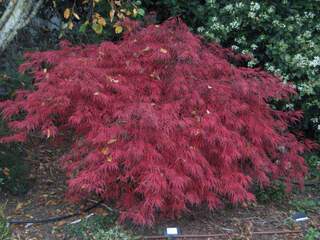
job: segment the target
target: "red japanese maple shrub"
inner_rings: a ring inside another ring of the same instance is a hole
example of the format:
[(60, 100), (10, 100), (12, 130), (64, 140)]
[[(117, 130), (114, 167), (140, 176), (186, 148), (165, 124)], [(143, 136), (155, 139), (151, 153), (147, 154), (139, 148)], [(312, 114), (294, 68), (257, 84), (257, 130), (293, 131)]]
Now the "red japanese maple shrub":
[[(288, 185), (292, 179), (302, 181), (307, 170), (303, 159), (300, 155), (308, 147), (288, 131), (288, 123), (300, 118), (301, 112), (285, 112), (272, 109), (267, 102), (271, 99), (286, 99), (295, 91), (274, 76), (261, 70), (238, 67), (229, 62), (245, 61), (246, 57), (234, 53), (215, 44), (207, 44), (190, 32), (185, 24), (175, 20), (170, 20), (160, 25), (152, 25), (145, 28), (133, 29), (119, 43), (105, 42), (98, 45), (74, 46), (64, 43), (60, 50), (28, 53), (26, 62), (21, 67), (21, 71), (31, 69), (35, 79), (35, 91), (18, 91), (15, 100), (2, 103), (3, 114), (9, 121), (14, 134), (1, 140), (6, 141), (24, 141), (30, 132), (40, 130), (45, 137), (52, 138), (67, 130), (73, 129), (73, 144), (69, 153), (62, 158), (69, 180), (69, 197), (73, 200), (80, 200), (94, 193), (107, 200), (114, 200), (120, 209), (122, 220), (130, 219), (139, 224), (152, 224), (157, 215), (175, 216), (193, 205), (207, 204), (211, 208), (217, 208), (223, 200), (235, 204), (255, 199), (250, 190), (252, 184), (268, 185), (272, 179), (283, 179)], [(11, 119), (19, 112), (25, 112), (25, 117), (21, 120)]]

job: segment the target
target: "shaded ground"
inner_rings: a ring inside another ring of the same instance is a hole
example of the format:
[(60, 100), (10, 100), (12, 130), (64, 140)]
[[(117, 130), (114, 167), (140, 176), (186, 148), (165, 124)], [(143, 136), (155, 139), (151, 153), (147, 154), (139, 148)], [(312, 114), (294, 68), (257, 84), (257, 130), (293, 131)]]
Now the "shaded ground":
[[(289, 198), (283, 203), (276, 203), (235, 208), (229, 208), (213, 212), (209, 212), (201, 209), (186, 215), (175, 221), (161, 221), (154, 227), (150, 229), (134, 226), (130, 226), (131, 230), (140, 235), (162, 235), (165, 227), (172, 226), (176, 226), (180, 227), (183, 234), (205, 234), (228, 233), (243, 233), (243, 239), (266, 239), (270, 240), (275, 239), (303, 239), (302, 234), (276, 236), (278, 235), (256, 236), (250, 237), (250, 232), (267, 231), (294, 230), (303, 230), (311, 226), (315, 227), (320, 229), (320, 209), (312, 209), (308, 214), (310, 219), (303, 228), (289, 219), (295, 209), (288, 203)], [(69, 203), (64, 199), (65, 187), (65, 180), (63, 172), (58, 167), (57, 157), (61, 154), (57, 151), (49, 151), (47, 146), (43, 146), (40, 142), (36, 142), (28, 149), (28, 160), (32, 166), (29, 178), (33, 182), (33, 186), (26, 195), (19, 197), (8, 194), (1, 194), (0, 199), (0, 204), (7, 201), (7, 215), (9, 219), (45, 219), (53, 216), (71, 214), (87, 207), (94, 203), (88, 201), (87, 205), (76, 205)], [(32, 224), (12, 225), (11, 228), (14, 234), (14, 239), (44, 239), (48, 240), (59, 239), (68, 239), (63, 230), (69, 224), (78, 219), (84, 218), (91, 213), (98, 215), (108, 215), (110, 212), (102, 205), (88, 212), (84, 212), (79, 216), (52, 223), (44, 224)], [(290, 200), (295, 199), (316, 199), (320, 200), (319, 186), (314, 186), (317, 188), (306, 188), (304, 192), (290, 196)], [(227, 238), (217, 237), (212, 239), (229, 239)], [(50, 149), (54, 149), (53, 145)]]

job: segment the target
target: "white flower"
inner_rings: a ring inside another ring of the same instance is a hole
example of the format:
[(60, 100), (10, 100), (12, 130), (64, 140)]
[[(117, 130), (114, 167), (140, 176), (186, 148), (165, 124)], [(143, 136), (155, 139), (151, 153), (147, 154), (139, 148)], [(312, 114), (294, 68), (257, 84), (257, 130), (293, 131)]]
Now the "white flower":
[(215, 0), (207, 0), (207, 3), (212, 6), (215, 4)]
[(256, 2), (251, 2), (250, 5), (250, 11), (255, 12), (259, 10), (260, 8), (260, 4)]
[(232, 12), (233, 8), (233, 5), (231, 4), (229, 4), (224, 7), (225, 11), (230, 12)]
[(252, 61), (251, 59), (248, 63), (248, 67), (252, 67), (251, 68), (257, 65), (257, 62), (254, 58)]
[(272, 25), (277, 26), (279, 26), (280, 22), (278, 20), (274, 20), (272, 23)]
[(239, 50), (239, 47), (235, 45), (232, 45), (231, 48), (235, 51)]
[(252, 50), (255, 50), (259, 47), (255, 44), (251, 44), (251, 46), (250, 46)]
[(199, 28), (197, 29), (199, 33), (201, 33), (205, 31), (205, 29), (202, 25), (201, 27), (197, 27)]
[(267, 12), (270, 14), (274, 12), (275, 10), (276, 9), (272, 6), (268, 8)]
[(235, 7), (238, 8), (243, 8), (244, 6), (245, 5), (241, 2), (237, 3), (236, 3)]
[(287, 104), (285, 105), (288, 110), (293, 110), (294, 109), (294, 105), (292, 104)]
[(251, 11), (248, 12), (248, 17), (251, 18), (255, 18), (256, 17), (256, 13)]
[(314, 67), (320, 66), (320, 57), (318, 56), (316, 56), (316, 58), (315, 56), (313, 60), (309, 62), (309, 66)]
[(230, 25), (232, 29), (238, 29), (240, 25), (239, 21), (236, 20), (232, 22), (231, 21)]
[(300, 92), (301, 91), (303, 90), (303, 86), (299, 86), (301, 85), (297, 86), (297, 88)]
[(315, 17), (315, 14), (312, 12), (306, 12), (304, 13), (306, 18), (311, 18), (311, 19)]
[(302, 68), (307, 66), (309, 64), (309, 60), (305, 57), (303, 56), (299, 53), (297, 54), (293, 57), (293, 61), (296, 65), (297, 66)]
[(265, 66), (266, 69), (270, 72), (275, 72), (275, 68), (272, 64), (271, 66), (270, 63), (266, 63)]
[(310, 31), (307, 31), (302, 35), (307, 38), (311, 38), (312, 35)]
[(251, 54), (251, 52), (249, 50), (245, 49), (240, 52), (245, 55), (247, 54)]

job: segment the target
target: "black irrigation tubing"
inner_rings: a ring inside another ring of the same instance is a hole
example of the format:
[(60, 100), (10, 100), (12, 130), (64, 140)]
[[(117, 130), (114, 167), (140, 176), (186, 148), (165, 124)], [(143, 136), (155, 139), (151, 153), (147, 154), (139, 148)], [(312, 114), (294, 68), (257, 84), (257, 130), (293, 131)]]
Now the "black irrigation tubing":
[(313, 187), (318, 186), (319, 185), (320, 187), (320, 181), (315, 181), (311, 182), (313, 181), (307, 181), (309, 182), (305, 182), (304, 185), (304, 186)]
[[(52, 222), (55, 222), (70, 218), (76, 216), (81, 215), (82, 212), (88, 212), (93, 209), (100, 205), (100, 204), (104, 202), (102, 200), (97, 202), (94, 205), (87, 208), (80, 212), (80, 211), (75, 213), (66, 215), (50, 217), (45, 219), (34, 219), (22, 220), (18, 220), (12, 219), (14, 220), (8, 220), (8, 223), (11, 224), (44, 224)], [(305, 186), (312, 186), (317, 185), (320, 183), (318, 182), (312, 182), (308, 184), (305, 183)], [(150, 238), (147, 237), (143, 239), (164, 239), (159, 236), (160, 237), (156, 238), (157, 236)], [(182, 236), (186, 236), (188, 235), (184, 235)], [(208, 235), (204, 235), (202, 236), (206, 236)], [(259, 233), (254, 233), (257, 234)], [(212, 235), (208, 236), (209, 237)], [(189, 237), (184, 237), (187, 238)]]
[[(93, 205), (81, 211), (72, 214), (52, 217), (44, 219), (40, 219), (20, 220), (9, 220), (8, 223), (11, 224), (44, 224), (52, 222), (60, 221), (65, 219), (80, 215), (84, 212), (88, 212), (103, 203), (103, 201), (102, 200), (97, 202)], [(229, 237), (231, 236), (236, 237), (241, 235), (237, 233), (221, 233), (219, 234), (213, 234), (183, 235), (175, 236), (175, 239), (191, 239), (189, 238), (205, 239), (217, 237)], [(303, 231), (299, 230), (295, 230), (293, 231), (272, 231), (252, 232), (252, 235), (276, 235), (295, 234), (299, 234)], [(164, 239), (168, 239), (168, 236), (143, 236), (139, 239), (145, 240), (152, 239), (157, 239), (159, 240)]]
[(19, 220), (8, 220), (8, 223), (11, 224), (44, 224), (52, 222), (60, 221), (65, 219), (80, 215), (84, 212), (88, 212), (93, 209), (100, 205), (103, 201), (100, 201), (82, 211), (79, 211), (75, 213), (66, 215), (51, 217), (44, 219), (37, 219)]
[[(315, 188), (319, 186), (320, 188), (320, 181), (305, 181), (303, 185), (305, 187)], [(301, 185), (297, 182), (293, 182), (290, 184), (296, 185), (294, 186), (299, 186)]]

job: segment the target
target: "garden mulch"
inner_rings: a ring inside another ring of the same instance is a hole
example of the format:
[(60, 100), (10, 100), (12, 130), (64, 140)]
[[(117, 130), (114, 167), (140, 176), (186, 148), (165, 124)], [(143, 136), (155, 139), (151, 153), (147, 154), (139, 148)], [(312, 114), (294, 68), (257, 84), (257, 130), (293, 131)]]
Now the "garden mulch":
[[(309, 220), (303, 225), (292, 222), (290, 218), (294, 210), (287, 200), (281, 203), (257, 204), (222, 209), (210, 212), (205, 209), (198, 209), (175, 220), (160, 220), (154, 227), (150, 228), (126, 225), (125, 227), (140, 235), (163, 235), (164, 229), (171, 226), (178, 226), (183, 234), (193, 234), (241, 233), (241, 239), (277, 240), (282, 239), (303, 239), (303, 234), (285, 235), (252, 235), (252, 232), (266, 231), (299, 230), (303, 231), (311, 226), (320, 228), (320, 209), (308, 213)], [(21, 220), (30, 219), (46, 219), (50, 217), (72, 214), (85, 209), (94, 203), (91, 201), (81, 204), (72, 204), (65, 199), (66, 181), (63, 171), (59, 168), (58, 157), (62, 153), (53, 145), (42, 144), (40, 140), (36, 140), (32, 145), (27, 148), (28, 156), (26, 160), (32, 165), (29, 177), (32, 186), (26, 195), (20, 196), (13, 196), (8, 193), (0, 195), (0, 204), (7, 203), (6, 212), (8, 219), (17, 219)], [(83, 211), (80, 215), (59, 221), (45, 224), (32, 224), (10, 225), (15, 239), (40, 240), (68, 239), (63, 229), (76, 220), (86, 218), (91, 213), (108, 216), (111, 212), (102, 204), (88, 212)], [(302, 192), (289, 196), (288, 199), (320, 199), (319, 185), (317, 189), (308, 187)], [(201, 238), (204, 239), (232, 239), (228, 237), (224, 238), (220, 236), (216, 238)]]

